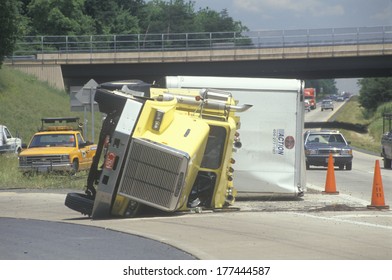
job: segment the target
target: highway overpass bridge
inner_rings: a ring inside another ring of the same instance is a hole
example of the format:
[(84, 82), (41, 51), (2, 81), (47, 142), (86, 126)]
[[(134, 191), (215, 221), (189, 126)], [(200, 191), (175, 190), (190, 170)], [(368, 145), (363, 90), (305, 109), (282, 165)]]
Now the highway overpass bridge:
[(92, 78), (99, 83), (116, 80), (137, 79), (152, 82), (165, 75), (199, 75), (222, 76), (266, 77), (309, 79), (371, 77), (392, 76), (392, 26), (376, 27), (338, 28), (295, 30), (278, 30), (236, 33), (232, 32), (202, 33), (114, 35), (78, 36), (43, 36), (25, 37), (17, 45), (17, 49), (12, 57), (5, 60), (4, 64), (34, 75), (54, 86), (62, 89), (72, 86), (81, 86)]

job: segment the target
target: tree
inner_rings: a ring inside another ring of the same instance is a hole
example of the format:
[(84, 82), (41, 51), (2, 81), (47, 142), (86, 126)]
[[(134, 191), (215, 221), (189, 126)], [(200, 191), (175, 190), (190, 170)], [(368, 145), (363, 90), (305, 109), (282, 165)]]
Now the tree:
[(378, 106), (385, 102), (388, 102), (392, 100), (392, 77), (387, 77), (383, 78), (368, 78), (360, 79), (358, 83), (361, 86), (359, 94), (359, 101), (362, 106), (369, 111), (373, 111), (377, 109)]
[(11, 55), (14, 49), (17, 36), (18, 26), (17, 21), (19, 17), (18, 6), (18, 2), (11, 0), (2, 0), (0, 3), (0, 68), (4, 60), (4, 56)]
[(194, 11), (193, 4), (190, 2), (186, 3), (182, 0), (176, 0), (168, 2), (161, 0), (154, 0), (147, 3), (141, 13), (145, 15), (142, 17), (138, 16), (140, 20), (140, 24), (143, 33), (179, 33), (188, 32), (192, 29), (194, 16)]
[(225, 9), (220, 12), (213, 11), (208, 8), (204, 8), (206, 9), (202, 9), (197, 13), (195, 21), (196, 29), (205, 32), (225, 32), (223, 31), (237, 32), (248, 31), (248, 28), (244, 26), (238, 21), (234, 21), (228, 14), (227, 10)]
[(86, 35), (95, 34), (94, 22), (92, 18), (84, 13), (84, 4), (85, 0), (33, 0), (27, 6), (28, 14), (34, 27), (34, 31), (31, 32), (35, 35)]
[[(93, 17), (96, 34), (123, 34), (138, 33), (140, 32), (138, 20), (136, 16), (132, 15), (131, 8), (135, 7), (131, 5), (133, 1), (126, 2), (117, 0), (85, 0), (85, 6), (86, 14), (92, 18)], [(121, 5), (117, 4), (120, 3)]]

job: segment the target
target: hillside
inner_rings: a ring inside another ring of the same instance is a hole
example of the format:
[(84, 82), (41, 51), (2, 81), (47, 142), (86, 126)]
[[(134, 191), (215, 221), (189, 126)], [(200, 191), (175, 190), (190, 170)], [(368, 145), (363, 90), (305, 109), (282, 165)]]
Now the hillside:
[[(82, 123), (84, 119), (84, 112), (71, 112), (70, 107), (70, 98), (67, 92), (54, 89), (47, 84), (37, 80), (35, 77), (28, 75), (3, 65), (0, 71), (0, 102), (1, 106), (0, 115), (0, 123), (6, 125), (14, 136), (19, 135), (22, 139), (23, 143), (27, 143), (41, 125), (41, 118), (48, 117), (79, 117)], [(99, 121), (101, 117), (97, 112), (96, 117), (95, 135), (99, 132), (100, 126)], [(91, 128), (87, 126), (89, 138), (91, 138)], [(90, 116), (88, 112), (88, 123), (91, 123)], [(94, 141), (97, 141), (97, 136)]]
[[(84, 112), (71, 112), (69, 94), (63, 91), (56, 90), (52, 88), (45, 83), (38, 81), (35, 77), (27, 75), (19, 71), (7, 67), (3, 65), (0, 71), (0, 123), (6, 125), (14, 136), (19, 135), (22, 139), (23, 143), (27, 144), (33, 135), (41, 125), (41, 118), (46, 117), (68, 117), (70, 116), (79, 117), (82, 122), (84, 118)], [(60, 176), (50, 175), (24, 176), (18, 169), (18, 157), (13, 154), (9, 154), (0, 156), (0, 189), (17, 188), (76, 188), (81, 189), (85, 184), (85, 180), (86, 172), (81, 172), (74, 176)], [(101, 114), (96, 112), (95, 131), (95, 142), (97, 142), (100, 129), (100, 124)], [(90, 112), (88, 115), (88, 122), (91, 123)], [(88, 135), (91, 135), (91, 128), (88, 128)]]

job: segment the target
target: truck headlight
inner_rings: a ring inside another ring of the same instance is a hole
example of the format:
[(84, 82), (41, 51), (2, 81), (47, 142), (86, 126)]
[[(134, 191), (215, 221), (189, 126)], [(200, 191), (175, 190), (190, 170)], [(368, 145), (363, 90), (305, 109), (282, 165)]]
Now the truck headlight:
[(316, 155), (318, 153), (317, 150), (313, 149), (308, 149), (310, 150), (305, 150), (305, 154), (308, 155)]
[(22, 164), (27, 162), (27, 157), (23, 156), (20, 156), (19, 159), (19, 163), (23, 163)]
[(159, 110), (156, 110), (152, 126), (152, 129), (156, 131), (159, 131), (163, 118), (164, 114), (164, 112)]
[(352, 150), (350, 149), (342, 149), (341, 151), (341, 155), (351, 155), (352, 154)]
[(69, 155), (61, 155), (61, 161), (69, 161), (70, 158)]

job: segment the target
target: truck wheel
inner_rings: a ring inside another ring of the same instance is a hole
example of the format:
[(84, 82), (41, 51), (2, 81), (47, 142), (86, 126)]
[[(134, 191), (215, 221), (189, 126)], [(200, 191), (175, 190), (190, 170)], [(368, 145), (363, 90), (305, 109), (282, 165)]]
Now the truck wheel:
[(346, 166), (346, 170), (352, 170), (352, 163), (347, 163)]
[(306, 163), (306, 170), (309, 170), (310, 169), (310, 165), (307, 161)]
[(92, 213), (93, 208), (94, 200), (92, 197), (85, 194), (75, 193), (68, 193), (66, 197), (65, 204), (67, 207), (78, 212), (82, 213), (83, 215), (87, 215), (90, 217)]
[(385, 158), (384, 156), (384, 168), (386, 169), (390, 169), (391, 167), (391, 159)]
[(79, 167), (79, 164), (77, 159), (75, 159), (72, 164), (72, 168), (70, 173), (72, 174), (70, 175), (75, 175), (78, 171)]

